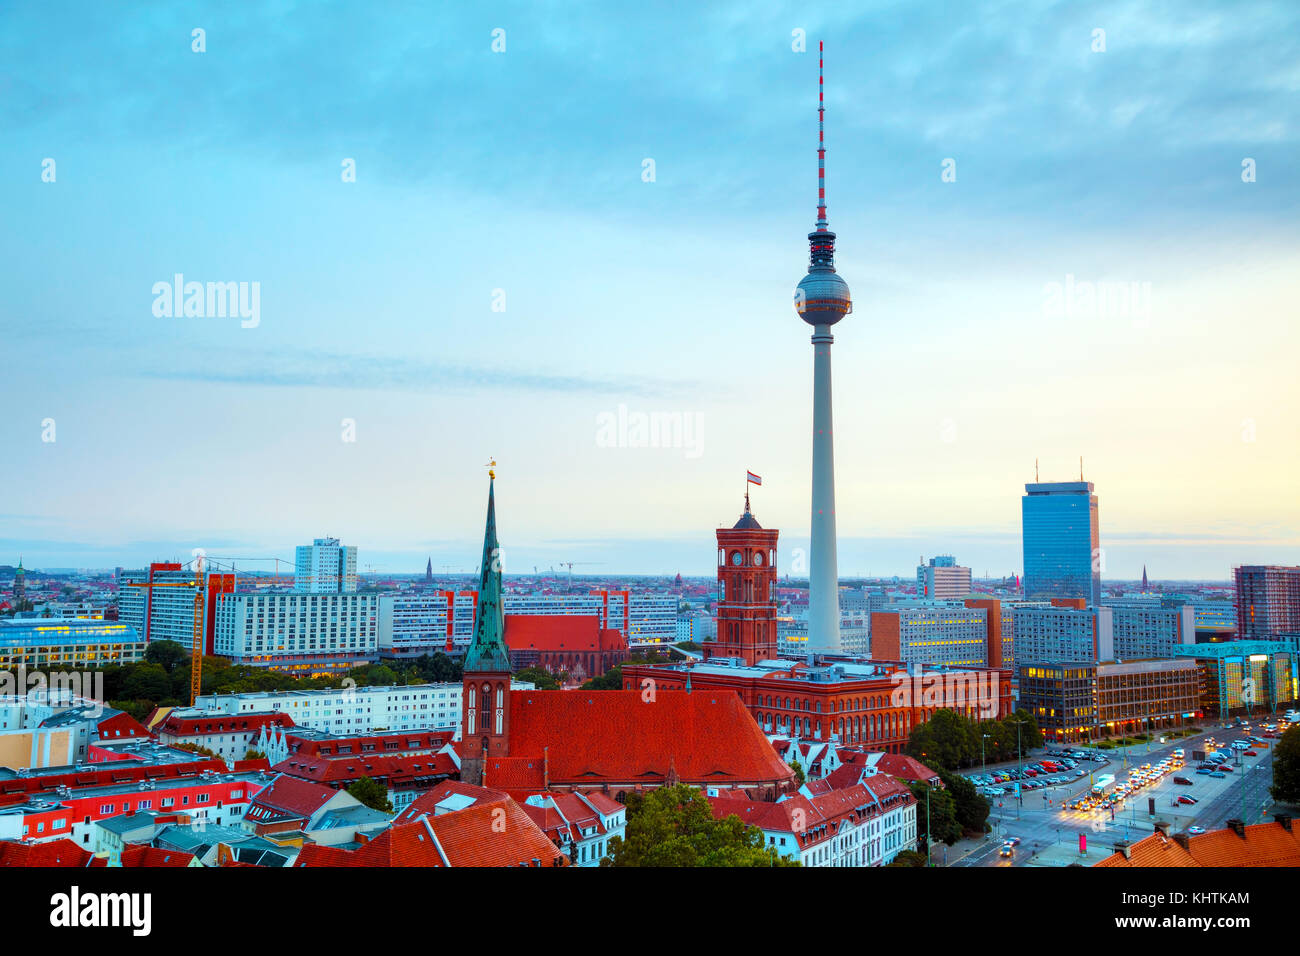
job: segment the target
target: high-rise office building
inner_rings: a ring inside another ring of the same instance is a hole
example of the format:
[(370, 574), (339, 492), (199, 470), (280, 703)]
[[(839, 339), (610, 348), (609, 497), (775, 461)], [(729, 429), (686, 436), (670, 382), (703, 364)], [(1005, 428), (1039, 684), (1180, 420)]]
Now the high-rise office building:
[(311, 546), (297, 546), (295, 560), (295, 591), (314, 593), (352, 593), (357, 591), (357, 548), (353, 546), (341, 546), (337, 538), (316, 538)]
[(1283, 636), (1300, 635), (1300, 567), (1264, 566), (1241, 566), (1234, 570), (1236, 588), (1237, 636), (1239, 640), (1273, 640)]
[(945, 555), (931, 558), (928, 565), (918, 565), (917, 570), (917, 598), (929, 600), (945, 600), (965, 598), (971, 593), (971, 569), (957, 565), (954, 557)]
[(1092, 482), (1026, 483), (1022, 504), (1022, 527), (1024, 570), (1024, 596), (1029, 599), (1082, 598), (1095, 605), (1101, 601), (1101, 556), (1098, 525), (1098, 502)]

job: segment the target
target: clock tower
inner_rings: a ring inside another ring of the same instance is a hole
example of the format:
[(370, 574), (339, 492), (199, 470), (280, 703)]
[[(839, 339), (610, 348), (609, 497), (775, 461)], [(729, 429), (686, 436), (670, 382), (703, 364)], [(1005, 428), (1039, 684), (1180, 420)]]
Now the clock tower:
[(759, 661), (777, 658), (776, 612), (777, 606), (777, 575), (776, 570), (778, 530), (764, 530), (751, 513), (747, 494), (744, 513), (734, 527), (717, 529), (718, 584), (715, 640), (704, 644), (704, 657), (742, 658), (747, 665), (753, 665)]

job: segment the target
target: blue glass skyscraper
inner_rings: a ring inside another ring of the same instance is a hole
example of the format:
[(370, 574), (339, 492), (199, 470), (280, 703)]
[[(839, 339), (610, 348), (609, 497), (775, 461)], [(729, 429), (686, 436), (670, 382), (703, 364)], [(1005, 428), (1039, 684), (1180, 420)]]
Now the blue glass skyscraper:
[(1092, 482), (1026, 483), (1026, 493), (1022, 499), (1022, 530), (1024, 565), (1024, 593), (1027, 598), (1083, 598), (1093, 605), (1100, 604), (1102, 555), (1099, 547), (1098, 504)]

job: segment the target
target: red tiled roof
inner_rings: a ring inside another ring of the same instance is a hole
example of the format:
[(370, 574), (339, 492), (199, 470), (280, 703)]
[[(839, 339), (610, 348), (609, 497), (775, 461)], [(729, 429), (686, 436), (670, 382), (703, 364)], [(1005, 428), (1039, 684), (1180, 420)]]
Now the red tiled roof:
[[(486, 760), (486, 783), (506, 789), (536, 773), (531, 789), (543, 789), (541, 757), (545, 749), (549, 755), (547, 783), (568, 785), (637, 784), (661, 785), (673, 768), (681, 781), (695, 784), (782, 783), (792, 779), (793, 771), (782, 761), (734, 690), (659, 691), (651, 701), (644, 700), (640, 691), (515, 691), (511, 691), (510, 734), (510, 761)], [(519, 768), (514, 761), (532, 762), (533, 768)], [(492, 768), (499, 761), (496, 777)]]
[(258, 733), (263, 727), (269, 726), (290, 728), (296, 725), (287, 713), (275, 712), (236, 714), (214, 714), (200, 717), (178, 716), (173, 710), (153, 728), (155, 733), (186, 737), (203, 736), (210, 734)]
[(506, 793), (455, 780), (446, 780), (419, 796), (395, 818), (394, 823), (405, 823), (413, 821), (423, 814), (435, 815), (437, 804), (454, 795), (468, 796), (477, 801), (491, 801), (503, 799)]
[(765, 830), (794, 833), (801, 846), (810, 846), (835, 836), (844, 821), (866, 819), (881, 812), (878, 799), (864, 783), (845, 788), (832, 790), (810, 798), (801, 794), (776, 802), (741, 800), (729, 795), (708, 798), (715, 820), (735, 815), (744, 822)]
[(457, 867), (526, 865), (535, 857), (544, 866), (567, 864), (567, 859), (532, 821), (519, 805), (509, 798), (502, 798), (436, 817), (424, 815), (409, 823), (395, 824), (354, 851), (308, 843), (299, 854), (294, 866), (384, 866)]
[(1185, 849), (1172, 837), (1157, 832), (1131, 845), (1128, 857), (1118, 851), (1097, 863), (1094, 867), (1138, 868), (1175, 866), (1192, 867), (1300, 867), (1300, 835), (1294, 827), (1289, 831), (1276, 822), (1245, 826), (1241, 835), (1229, 828), (1186, 837), (1188, 845)]
[(121, 852), (121, 866), (126, 867), (188, 867), (195, 858), (193, 854), (167, 849), (162, 849), (144, 845), (128, 845)]
[(938, 776), (937, 772), (912, 757), (902, 754), (882, 753), (875, 764), (876, 768), (882, 772), (905, 780), (928, 781)]
[(327, 802), (338, 795), (338, 790), (285, 774), (281, 774), (259, 792), (249, 808), (250, 816), (255, 808), (260, 807), (273, 810), (285, 815), (309, 818)]
[(103, 740), (116, 739), (123, 739), (137, 737), (146, 738), (150, 736), (149, 731), (129, 714), (120, 712), (98, 722), (97, 727), (99, 739)]
[(444, 753), (402, 754), (366, 754), (333, 756), (293, 754), (275, 766), (274, 771), (303, 779), (335, 786), (344, 786), (364, 776), (383, 782), (391, 788), (433, 777), (449, 777), (459, 770), (450, 756)]
[(107, 862), (67, 839), (61, 839), (44, 843), (32, 844), (0, 839), (0, 867), (10, 866), (31, 867), (90, 867), (105, 866)]
[(542, 615), (510, 614), (505, 616), (505, 637), (507, 645), (511, 650), (532, 650), (558, 652), (597, 652), (605, 650), (627, 650), (627, 642), (621, 631), (614, 629), (602, 629), (599, 625), (600, 617), (595, 615)]

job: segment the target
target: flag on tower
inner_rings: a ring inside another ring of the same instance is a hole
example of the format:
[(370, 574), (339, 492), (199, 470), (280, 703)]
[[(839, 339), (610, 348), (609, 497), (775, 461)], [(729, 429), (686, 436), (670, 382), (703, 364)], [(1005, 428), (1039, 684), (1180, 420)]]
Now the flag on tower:
[(761, 486), (762, 482), (761, 477), (747, 470), (747, 483), (750, 483)]

